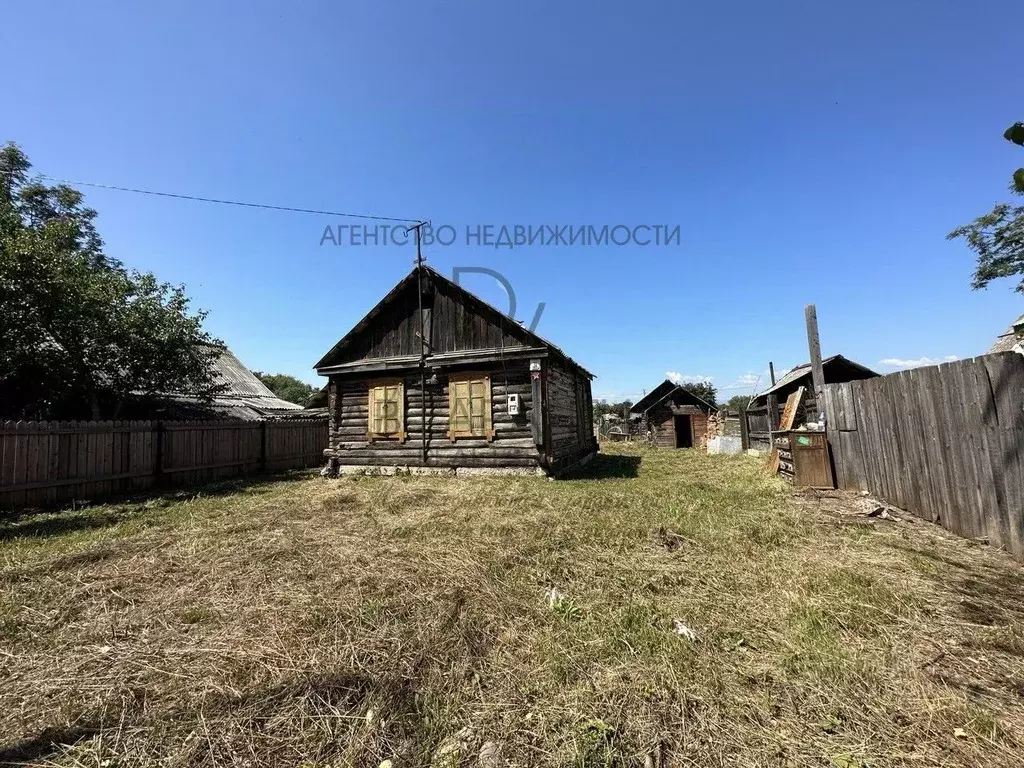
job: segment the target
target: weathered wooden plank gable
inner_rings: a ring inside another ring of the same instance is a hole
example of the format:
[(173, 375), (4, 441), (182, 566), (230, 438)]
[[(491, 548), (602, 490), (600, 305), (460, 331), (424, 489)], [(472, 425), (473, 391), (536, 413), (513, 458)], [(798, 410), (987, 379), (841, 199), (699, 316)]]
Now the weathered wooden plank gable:
[(447, 284), (436, 282), (433, 303), (438, 322), (434, 329), (437, 340), (433, 352), (438, 353), (508, 347), (532, 346), (529, 335), (518, 323), (476, 301), (469, 295)]
[[(532, 346), (530, 335), (518, 323), (481, 303), (456, 287), (434, 280), (424, 293), (424, 333), (431, 342), (430, 354), (450, 352)], [(391, 299), (366, 328), (352, 336), (331, 362), (338, 363), (418, 355), (420, 351), (420, 326), (417, 287), (413, 282)]]

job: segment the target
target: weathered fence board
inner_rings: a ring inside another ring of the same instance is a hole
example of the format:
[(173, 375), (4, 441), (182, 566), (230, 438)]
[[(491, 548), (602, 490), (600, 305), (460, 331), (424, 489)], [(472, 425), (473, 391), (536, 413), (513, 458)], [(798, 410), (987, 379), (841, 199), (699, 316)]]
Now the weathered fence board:
[(749, 448), (766, 451), (771, 449), (771, 438), (770, 433), (773, 426), (770, 422), (769, 407), (765, 406), (748, 408), (740, 414), (740, 418), (745, 420), (747, 439), (744, 449)]
[(916, 369), (867, 380), (824, 386), (830, 445), (839, 487), (866, 491), (965, 537), (985, 540), (1024, 560), (1024, 355), (1004, 353)]
[(0, 509), (45, 505), (146, 491), (157, 486), (187, 487), (231, 476), (316, 466), (322, 463), (327, 437), (327, 419), (299, 419), (267, 422), (235, 421), (166, 422), (146, 421), (76, 422), (0, 422)]

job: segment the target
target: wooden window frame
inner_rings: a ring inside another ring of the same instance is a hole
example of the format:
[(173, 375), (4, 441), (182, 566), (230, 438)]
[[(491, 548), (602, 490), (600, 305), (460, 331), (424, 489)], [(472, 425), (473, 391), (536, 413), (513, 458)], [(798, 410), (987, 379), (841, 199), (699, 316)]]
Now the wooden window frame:
[[(451, 442), (455, 442), (460, 439), (478, 439), (483, 438), (490, 442), (494, 439), (493, 402), (491, 379), (489, 374), (480, 372), (462, 372), (449, 375), (448, 383), (449, 415), (449, 426), (447, 434)], [(461, 430), (456, 431), (453, 426), (453, 416), (456, 410), (455, 384), (465, 382), (483, 382), (485, 391), (484, 429), (482, 434), (472, 433), (472, 413), (470, 413), (470, 431)]]
[[(387, 440), (393, 440), (404, 443), (407, 437), (405, 429), (405, 400), (404, 379), (397, 378), (395, 379), (386, 379), (372, 380), (368, 382), (367, 402), (368, 408), (367, 441), (371, 442)], [(387, 387), (397, 387), (399, 391), (398, 402), (399, 407), (398, 420), (399, 428), (397, 433), (378, 433), (373, 431), (374, 421), (374, 414), (375, 390)]]

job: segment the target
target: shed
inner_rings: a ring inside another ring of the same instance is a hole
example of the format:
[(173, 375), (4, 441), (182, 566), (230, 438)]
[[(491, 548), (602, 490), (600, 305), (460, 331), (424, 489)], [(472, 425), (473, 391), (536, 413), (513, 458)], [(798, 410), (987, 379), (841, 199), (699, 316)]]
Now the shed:
[[(801, 386), (805, 387), (808, 397), (813, 391), (811, 364), (809, 362), (793, 368), (784, 375), (771, 387), (754, 397), (749, 407), (766, 405), (769, 394), (774, 394), (780, 403), (784, 403), (788, 396), (794, 392)], [(840, 383), (876, 377), (880, 375), (868, 368), (839, 354), (823, 359), (822, 364), (825, 384)], [(809, 402), (809, 398), (804, 401)]]
[[(769, 450), (771, 446), (770, 431), (778, 428), (778, 412), (775, 416), (776, 424), (772, 423), (768, 398), (772, 395), (779, 411), (789, 396), (802, 386), (806, 389), (794, 418), (794, 425), (816, 420), (819, 410), (815, 399), (810, 362), (789, 370), (772, 386), (752, 399), (745, 413), (747, 423), (748, 447), (760, 450)], [(824, 359), (822, 365), (825, 384), (841, 383), (877, 377), (878, 373), (856, 362), (837, 354)]]
[(658, 446), (673, 448), (704, 447), (709, 414), (715, 410), (714, 406), (679, 385), (667, 379), (631, 407), (630, 412), (641, 417), (641, 433), (647, 435), (650, 442)]
[(328, 381), (329, 445), (325, 452), (330, 469), (353, 472), (396, 467), (419, 471), (457, 471), (487, 469), (502, 473), (556, 473), (592, 457), (598, 448), (593, 432), (592, 374), (566, 355), (561, 349), (426, 265), (419, 265), (404, 278), (314, 366)]

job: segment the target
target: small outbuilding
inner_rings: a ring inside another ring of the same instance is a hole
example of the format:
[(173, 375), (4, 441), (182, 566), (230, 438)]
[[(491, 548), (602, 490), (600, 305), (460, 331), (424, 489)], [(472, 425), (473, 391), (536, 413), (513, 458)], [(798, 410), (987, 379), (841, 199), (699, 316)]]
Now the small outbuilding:
[(485, 469), (503, 473), (557, 473), (591, 458), (598, 451), (593, 429), (592, 374), (548, 341), (426, 265), (418, 265), (316, 364), (317, 373), (328, 378), (329, 447), (324, 451), (331, 471), (478, 471)]
[[(753, 398), (750, 404), (750, 408), (767, 405), (769, 395), (774, 395), (779, 403), (785, 403), (786, 399), (801, 386), (805, 387), (806, 393), (804, 403), (812, 410), (816, 407), (813, 401), (813, 388), (811, 364), (806, 363), (795, 367), (787, 372), (773, 385)], [(825, 384), (841, 383), (877, 377), (878, 373), (854, 361), (837, 354), (821, 360)]]
[[(804, 393), (792, 422), (797, 425), (818, 420), (819, 409), (814, 394), (811, 364), (807, 362), (788, 371), (773, 385), (753, 398), (743, 416), (746, 421), (747, 447), (763, 451), (771, 450), (771, 432), (778, 429), (779, 415), (790, 395), (803, 386)], [(825, 384), (841, 383), (877, 377), (878, 373), (839, 354), (823, 359), (822, 366)]]
[(652, 444), (663, 447), (676, 448), (704, 447), (709, 415), (715, 410), (714, 406), (675, 383), (667, 379), (631, 407), (630, 412), (640, 417), (641, 423), (640, 433), (645, 435)]

